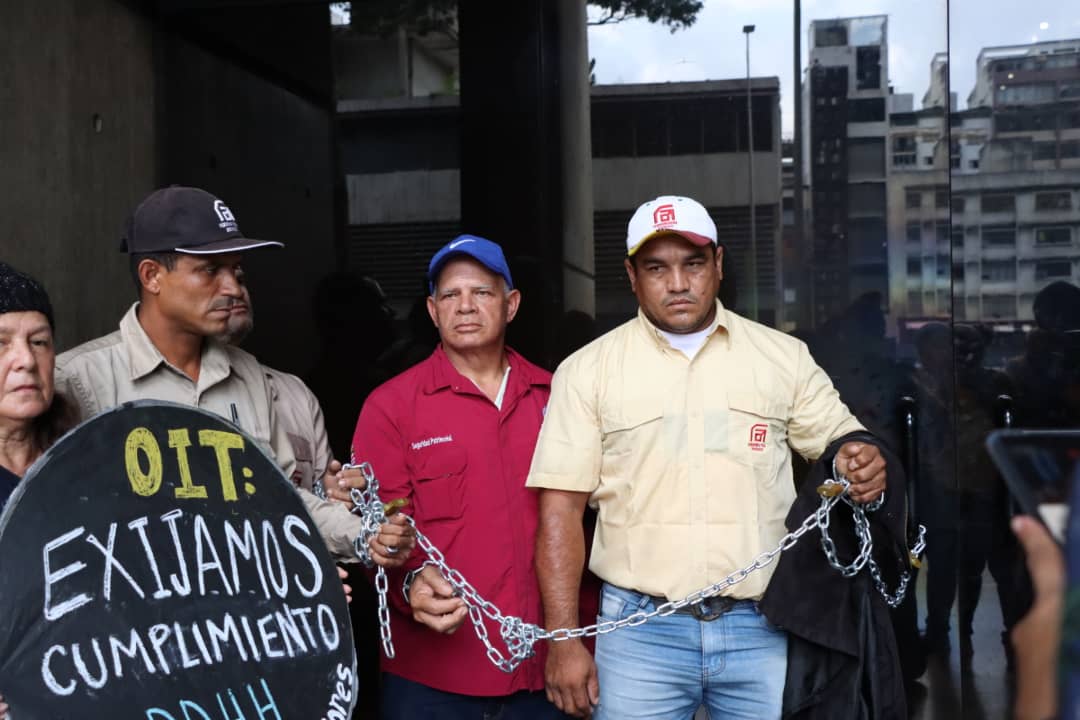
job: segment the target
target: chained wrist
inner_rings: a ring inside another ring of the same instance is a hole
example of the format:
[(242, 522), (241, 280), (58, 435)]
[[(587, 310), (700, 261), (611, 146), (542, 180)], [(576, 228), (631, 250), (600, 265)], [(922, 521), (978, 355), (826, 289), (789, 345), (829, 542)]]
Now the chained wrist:
[(437, 566), (437, 563), (429, 559), (418, 567), (406, 573), (402, 585), (402, 592), (406, 604), (410, 604), (409, 592), (412, 584), (416, 577), (426, 568), (430, 566)]

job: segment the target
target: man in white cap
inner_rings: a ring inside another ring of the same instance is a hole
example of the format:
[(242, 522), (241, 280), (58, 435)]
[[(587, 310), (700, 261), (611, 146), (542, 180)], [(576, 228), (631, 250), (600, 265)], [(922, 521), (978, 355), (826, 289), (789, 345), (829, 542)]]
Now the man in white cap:
[[(734, 314), (717, 300), (722, 274), (716, 227), (705, 208), (690, 198), (663, 195), (638, 207), (628, 226), (625, 268), (640, 307), (637, 316), (570, 356), (558, 369), (527, 484), (541, 490), (536, 560), (547, 628), (576, 625), (578, 588), (584, 556), (582, 516), (587, 503), (599, 512), (589, 568), (604, 580), (600, 617), (617, 621), (711, 586), (775, 547), (786, 532), (785, 517), (795, 497), (790, 449), (817, 460), (832, 441), (862, 429), (801, 341)], [(671, 615), (597, 637), (595, 663), (579, 640), (551, 642), (546, 667), (547, 696), (561, 709), (573, 715), (623, 719), (691, 717), (700, 705), (713, 717), (780, 718), (787, 657), (787, 636), (762, 617), (757, 604), (770, 580), (770, 567), (723, 591)], [(885, 465), (876, 446), (851, 441), (840, 446), (836, 463), (852, 483), (851, 497), (858, 502), (873, 502), (885, 489)]]

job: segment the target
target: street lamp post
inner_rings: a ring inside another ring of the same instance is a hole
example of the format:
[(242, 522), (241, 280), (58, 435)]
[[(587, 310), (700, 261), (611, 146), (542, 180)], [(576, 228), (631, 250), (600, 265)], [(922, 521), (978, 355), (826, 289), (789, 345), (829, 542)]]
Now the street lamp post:
[(754, 183), (754, 150), (750, 59), (750, 35), (755, 29), (755, 25), (743, 25), (742, 30), (746, 37), (746, 93), (748, 136), (748, 160), (750, 235), (750, 286), (751, 292), (750, 315), (757, 322), (759, 315), (758, 277), (757, 268), (757, 251)]

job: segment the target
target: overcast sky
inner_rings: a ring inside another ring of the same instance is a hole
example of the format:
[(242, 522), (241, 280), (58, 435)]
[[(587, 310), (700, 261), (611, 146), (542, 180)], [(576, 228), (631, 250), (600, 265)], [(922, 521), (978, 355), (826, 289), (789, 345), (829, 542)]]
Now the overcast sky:
[[(589, 28), (589, 55), (596, 60), (597, 83), (632, 83), (721, 79), (746, 77), (744, 25), (753, 23), (757, 28), (751, 37), (750, 66), (753, 76), (779, 76), (781, 85), (782, 132), (786, 138), (792, 136), (793, 0), (707, 0), (693, 27), (673, 34), (665, 27), (638, 20)], [(935, 53), (947, 50), (946, 26), (951, 27), (951, 82), (962, 109), (974, 84), (976, 56), (983, 47), (1080, 37), (1080, 3), (1070, 0), (954, 0), (948, 8), (944, 0), (802, 0), (803, 67), (808, 52), (806, 31), (811, 20), (877, 14), (888, 14), (889, 76), (896, 93), (913, 93), (917, 109), (929, 83), (931, 59)]]

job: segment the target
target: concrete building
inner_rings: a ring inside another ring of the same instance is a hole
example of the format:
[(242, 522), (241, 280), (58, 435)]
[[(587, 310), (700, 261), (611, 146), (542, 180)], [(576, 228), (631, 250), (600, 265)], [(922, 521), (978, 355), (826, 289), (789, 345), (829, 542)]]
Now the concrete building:
[(910, 98), (892, 98), (888, 80), (888, 17), (884, 15), (812, 21), (809, 28), (809, 63), (804, 94), (805, 108), (804, 154), (811, 191), (813, 299), (813, 321), (816, 326), (841, 313), (855, 299), (872, 291), (888, 298), (887, 215), (887, 182), (889, 171), (886, 155), (890, 111), (910, 109)]
[[(714, 218), (730, 260), (728, 288), (738, 287), (738, 308), (746, 313), (752, 285), (749, 274), (749, 162), (745, 80), (645, 85), (594, 86), (591, 91), (591, 204), (594, 208), (590, 239), (564, 249), (564, 274), (594, 277), (596, 290), (576, 308), (592, 313), (603, 328), (629, 317), (635, 307), (623, 266), (626, 222), (640, 202), (664, 193), (690, 195), (705, 204)], [(416, 271), (445, 239), (466, 228), (461, 224), (460, 151), (456, 139), (460, 123), (455, 96), (340, 101), (339, 132), (348, 190), (348, 264), (355, 270), (376, 277), (398, 307), (403, 310), (425, 288)], [(779, 79), (754, 77), (751, 82), (754, 130), (754, 171), (759, 319), (770, 324), (781, 323), (783, 311), (780, 260), (780, 219), (781, 215)], [(527, 253), (519, 253), (518, 262), (530, 263)]]
[(977, 79), (966, 110), (944, 114), (944, 88), (939, 80), (947, 71), (947, 62), (937, 55), (931, 67), (931, 84), (921, 111), (890, 114), (891, 174), (889, 181), (890, 221), (890, 305), (904, 322), (932, 317), (995, 323), (999, 330), (1020, 329), (1032, 319), (1031, 305), (1036, 293), (1052, 281), (1080, 281), (1080, 40), (1071, 40), (983, 50), (977, 59)]

